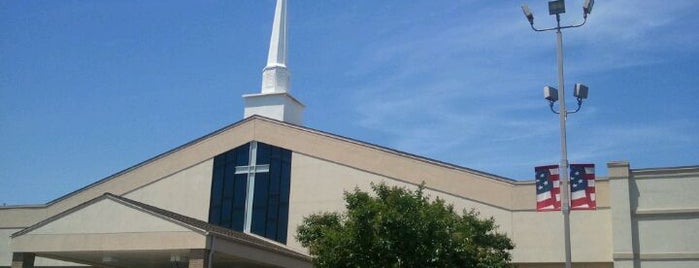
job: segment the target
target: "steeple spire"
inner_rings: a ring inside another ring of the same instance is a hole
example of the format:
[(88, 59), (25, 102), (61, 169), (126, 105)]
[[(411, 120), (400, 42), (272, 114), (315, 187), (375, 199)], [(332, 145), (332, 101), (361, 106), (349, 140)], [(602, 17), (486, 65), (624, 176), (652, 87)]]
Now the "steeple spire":
[(268, 56), (267, 67), (281, 66), (286, 68), (287, 54), (287, 35), (286, 12), (286, 0), (279, 0), (276, 5), (274, 21), (270, 41), (270, 46)]
[(287, 35), (286, 12), (286, 0), (278, 0), (276, 6), (274, 19), (270, 41), (267, 64), (263, 71), (262, 86), (261, 93), (284, 92), (289, 92), (289, 72), (286, 65), (287, 61)]
[(299, 125), (302, 125), (302, 113), (304, 108), (303, 104), (290, 95), (290, 73), (287, 67), (287, 43), (286, 0), (277, 0), (274, 19), (270, 41), (267, 64), (263, 70), (262, 77), (262, 85), (260, 94), (251, 94), (243, 95), (245, 104), (244, 117), (246, 118), (253, 115), (259, 115)]

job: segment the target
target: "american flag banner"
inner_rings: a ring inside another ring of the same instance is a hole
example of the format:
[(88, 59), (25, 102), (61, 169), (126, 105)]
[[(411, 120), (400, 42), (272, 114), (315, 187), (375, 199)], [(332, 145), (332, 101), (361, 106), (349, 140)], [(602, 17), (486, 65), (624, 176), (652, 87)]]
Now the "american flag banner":
[(558, 211), (561, 209), (560, 188), (560, 180), (558, 168), (558, 165), (551, 165), (547, 166), (543, 166), (535, 167), (536, 181), (537, 205), (537, 211)]
[(571, 199), (570, 197), (571, 210), (585, 210), (596, 209), (595, 182), (595, 169), (594, 164), (571, 164), (570, 179)]

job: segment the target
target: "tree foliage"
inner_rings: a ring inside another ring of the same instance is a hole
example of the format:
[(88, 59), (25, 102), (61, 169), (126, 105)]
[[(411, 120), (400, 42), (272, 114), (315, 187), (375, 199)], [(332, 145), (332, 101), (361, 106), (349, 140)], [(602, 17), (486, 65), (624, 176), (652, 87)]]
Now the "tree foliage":
[(481, 219), (476, 211), (463, 211), (461, 215), (455, 212), (453, 206), (445, 204), (444, 200), (437, 198), (432, 200), (424, 194), (424, 184), (414, 191), (398, 187), (390, 187), (382, 184), (372, 184), (373, 196), (356, 188), (353, 192), (345, 192), (346, 213), (324, 213), (314, 214), (304, 218), (303, 224), (298, 228), (296, 237), (303, 246), (308, 248), (317, 267), (509, 267), (510, 251), (514, 247), (512, 241), (505, 235), (496, 232), (497, 226), (493, 219)]

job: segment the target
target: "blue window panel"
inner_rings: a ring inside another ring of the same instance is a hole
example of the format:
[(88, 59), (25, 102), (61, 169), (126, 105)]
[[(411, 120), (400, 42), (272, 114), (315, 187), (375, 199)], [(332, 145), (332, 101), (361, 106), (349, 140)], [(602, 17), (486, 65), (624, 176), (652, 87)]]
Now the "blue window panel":
[(212, 203), (219, 204), (221, 199), (223, 195), (223, 189), (224, 177), (225, 173), (223, 168), (214, 168), (213, 172), (212, 187), (212, 191), (211, 195), (212, 199)]
[(269, 177), (268, 173), (261, 173), (256, 176), (254, 191), (251, 232), (256, 234), (261, 235), (266, 237), (267, 206), (268, 194), (268, 189)]
[(235, 178), (232, 176), (227, 176), (224, 180), (224, 186), (222, 195), (222, 199), (225, 199), (232, 200), (234, 195), (235, 185)]
[(234, 197), (234, 201), (235, 207), (242, 208), (244, 209), (246, 200), (247, 182), (247, 175), (245, 174), (236, 174), (234, 178), (235, 182), (235, 186), (233, 189)]
[[(266, 183), (265, 187), (257, 187), (254, 206), (256, 209), (253, 216), (253, 232), (255, 233), (282, 243), (286, 243), (286, 239), (288, 224), (288, 202), (290, 178), (290, 170), (291, 152), (284, 149), (270, 146), (269, 154), (263, 153), (264, 158), (269, 155), (270, 172), (264, 176)], [(266, 158), (259, 161), (267, 162)], [(264, 198), (258, 196), (264, 194)], [(262, 208), (266, 202), (266, 208)]]
[(235, 180), (236, 184), (235, 184), (233, 204), (233, 230), (242, 231), (244, 227), (245, 210), (245, 206), (247, 186), (247, 174), (235, 174)]
[(220, 223), (221, 211), (221, 207), (219, 206), (213, 206), (210, 208), (209, 221), (211, 223), (216, 224)]
[(282, 158), (279, 187), (280, 187), (279, 194), (278, 222), (277, 229), (278, 237), (277, 241), (283, 243), (287, 242), (288, 221), (289, 207), (290, 186), (291, 166), (291, 152), (287, 150), (284, 153)]
[(280, 186), (280, 202), (281, 202), (288, 205), (290, 192), (290, 182), (291, 170), (291, 166), (290, 162), (284, 162), (281, 164), (281, 168), (280, 175), (281, 173)]
[(266, 232), (265, 237), (272, 239), (276, 241), (280, 241), (278, 240), (280, 239), (277, 233), (277, 231), (278, 221), (275, 219), (267, 219)]
[(223, 154), (217, 155), (214, 159), (214, 167), (221, 166), (225, 165), (226, 161), (227, 154), (225, 153)]
[(271, 194), (278, 194), (280, 190), (280, 180), (282, 176), (281, 171), (282, 171), (281, 164), (280, 166), (277, 160), (273, 165), (270, 166), (270, 173), (269, 171), (271, 181), (270, 188), (269, 190)]
[(249, 149), (250, 145), (249, 144), (245, 144), (233, 150), (233, 154), (235, 155), (235, 160), (231, 162), (235, 168), (236, 165), (237, 166), (245, 166), (249, 164)]
[[(251, 232), (285, 244), (287, 239), (291, 157), (291, 151), (262, 143), (258, 143), (256, 165), (269, 165), (269, 172), (255, 174), (255, 182), (251, 224)], [(217, 156), (214, 159), (214, 170), (212, 176), (212, 185), (209, 222), (217, 225), (235, 230), (242, 231), (244, 227), (245, 207), (248, 174), (235, 174), (235, 166), (250, 166), (249, 152), (250, 144), (246, 144)]]
[[(249, 152), (249, 144), (244, 145), (214, 157), (214, 168), (212, 176), (212, 186), (210, 204), (209, 222), (224, 227), (240, 231), (243, 230), (246, 175), (235, 176), (235, 167), (239, 161), (247, 165), (247, 161)], [(240, 176), (243, 179), (241, 183)]]
[(230, 222), (232, 218), (232, 204), (231, 199), (223, 199), (221, 214), (221, 222)]
[(279, 161), (282, 157), (284, 151), (288, 151), (282, 148), (274, 147), (271, 153), (271, 158), (275, 160), (273, 161)]
[(270, 151), (271, 151), (273, 147), (269, 145), (262, 143), (258, 143), (257, 152), (257, 156), (256, 161), (258, 165), (270, 164)]
[(280, 206), (278, 217), (279, 218), (277, 221), (278, 225), (276, 227), (277, 237), (276, 241), (286, 244), (287, 240), (288, 220), (288, 204), (285, 206)]

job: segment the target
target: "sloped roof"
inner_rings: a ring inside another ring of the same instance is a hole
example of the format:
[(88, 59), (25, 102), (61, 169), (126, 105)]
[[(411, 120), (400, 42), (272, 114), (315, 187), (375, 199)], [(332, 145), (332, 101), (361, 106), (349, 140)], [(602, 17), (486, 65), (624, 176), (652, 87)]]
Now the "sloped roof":
[(166, 156), (181, 150), (182, 149), (190, 146), (207, 139), (227, 130), (243, 124), (248, 121), (252, 120), (256, 116), (253, 116), (226, 126), (210, 133), (167, 151), (157, 155), (151, 158), (141, 162), (135, 165), (120, 171), (116, 173), (94, 182), (81, 188), (46, 203), (46, 205), (50, 205), (56, 203), (69, 197), (80, 192), (93, 187), (102, 183), (118, 177), (121, 175), (129, 172), (147, 164), (154, 162)]
[[(32, 209), (48, 209), (46, 216), (54, 215), (101, 195), (106, 192), (122, 195), (187, 168), (211, 159), (217, 155), (248, 142), (255, 140), (288, 149), (296, 153), (349, 167), (411, 184), (418, 184), (425, 182), (427, 188), (481, 203), (504, 209), (511, 209), (513, 202), (511, 196), (512, 190), (519, 183), (511, 179), (381, 146), (337, 135), (260, 116), (251, 116), (196, 139), (60, 197), (43, 205), (31, 206)], [(31, 216), (25, 221), (19, 221), (15, 224), (32, 224)], [(42, 217), (32, 217), (40, 221)], [(495, 195), (489, 193), (500, 193)]]
[(217, 235), (220, 237), (234, 241), (256, 246), (264, 249), (270, 251), (310, 261), (310, 257), (306, 255), (289, 249), (283, 246), (265, 239), (256, 236), (214, 225), (204, 221), (163, 209), (123, 197), (114, 195), (110, 193), (106, 193), (105, 196), (127, 203), (135, 207), (157, 215), (204, 231), (208, 233)]
[(88, 201), (26, 228), (11, 235), (14, 238), (28, 233), (52, 222), (58, 219), (88, 206), (102, 200), (109, 199), (127, 206), (150, 214), (188, 228), (200, 233), (203, 235), (210, 234), (230, 241), (260, 248), (264, 250), (310, 262), (312, 257), (289, 249), (284, 246), (256, 236), (232, 230), (211, 224), (207, 222), (163, 209), (110, 193), (104, 193), (103, 195)]
[(366, 142), (335, 134), (330, 133), (308, 127), (300, 126), (269, 118), (257, 115), (255, 115), (229, 125), (160, 154), (114, 174), (83, 187), (49, 202), (45, 205), (51, 205), (67, 198), (73, 195), (120, 176), (147, 164), (154, 162), (162, 158), (215, 136), (221, 133), (244, 124), (251, 121), (260, 120), (279, 125), (292, 128), (306, 132), (315, 134), (346, 142), (401, 156), (451, 169), (453, 169), (502, 182), (511, 183), (517, 182), (512, 179), (481, 171), (425, 157), (402, 151), (371, 143)]

